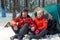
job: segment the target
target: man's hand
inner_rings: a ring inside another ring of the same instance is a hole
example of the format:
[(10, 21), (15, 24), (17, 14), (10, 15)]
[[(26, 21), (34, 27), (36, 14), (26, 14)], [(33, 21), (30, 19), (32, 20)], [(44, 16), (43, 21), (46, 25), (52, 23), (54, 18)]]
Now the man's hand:
[(18, 30), (18, 27), (16, 26), (12, 28), (15, 30)]
[(35, 31), (35, 27), (32, 27), (31, 30), (34, 31)]
[(13, 20), (11, 20), (10, 23), (11, 27), (12, 25), (14, 30), (18, 30), (17, 23)]

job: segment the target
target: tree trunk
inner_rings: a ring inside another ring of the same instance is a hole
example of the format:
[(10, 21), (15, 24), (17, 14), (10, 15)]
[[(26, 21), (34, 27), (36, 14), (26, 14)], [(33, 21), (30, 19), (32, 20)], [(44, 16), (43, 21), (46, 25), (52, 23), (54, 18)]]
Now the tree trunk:
[(4, 0), (1, 0), (1, 6), (4, 10), (4, 2), (5, 4)]
[(28, 0), (25, 0), (26, 4), (25, 5), (27, 9), (28, 7)]
[(16, 16), (16, 0), (12, 1), (14, 2), (13, 5), (13, 18), (17, 17)]
[(42, 0), (42, 7), (44, 7), (44, 0)]
[[(44, 2), (46, 1), (44, 0), (42, 0), (42, 7), (46, 6), (45, 5)], [(44, 13), (44, 11), (42, 12)], [(43, 14), (43, 15), (44, 15), (45, 14)]]
[(20, 12), (20, 0), (17, 0), (17, 11)]
[(40, 6), (40, 0), (39, 1), (39, 8)]

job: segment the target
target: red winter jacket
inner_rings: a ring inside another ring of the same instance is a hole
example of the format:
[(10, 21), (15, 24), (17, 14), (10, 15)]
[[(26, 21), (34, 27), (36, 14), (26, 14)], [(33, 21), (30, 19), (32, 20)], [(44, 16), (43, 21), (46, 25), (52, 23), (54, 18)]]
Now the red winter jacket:
[(47, 28), (47, 22), (45, 18), (43, 17), (42, 17), (39, 19), (36, 17), (34, 20), (35, 23), (37, 28), (35, 32), (35, 34), (37, 34), (44, 29)]
[(32, 18), (29, 17), (25, 18), (18, 18), (20, 17), (12, 19), (17, 23), (18, 23), (18, 25), (20, 28), (24, 26), (23, 25), (27, 23), (28, 25), (29, 23), (30, 27), (35, 27), (35, 25), (32, 19)]

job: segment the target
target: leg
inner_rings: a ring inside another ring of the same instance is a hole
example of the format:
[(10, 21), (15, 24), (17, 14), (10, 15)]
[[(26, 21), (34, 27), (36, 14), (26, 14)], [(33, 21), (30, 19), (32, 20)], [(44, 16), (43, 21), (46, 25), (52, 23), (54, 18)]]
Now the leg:
[(31, 35), (30, 39), (31, 38), (40, 39), (42, 37), (47, 34), (47, 29), (42, 30), (39, 34), (35, 35)]
[(20, 30), (18, 35), (17, 35), (19, 40), (23, 38), (24, 35), (28, 33), (30, 29), (28, 24), (25, 24)]
[[(19, 34), (19, 32), (20, 28), (17, 29), (19, 30), (14, 30), (12, 26), (11, 25), (12, 30), (16, 33), (14, 34)], [(19, 38), (15, 35), (9, 38), (12, 40), (16, 39), (14, 38)]]
[(13, 26), (11, 26), (12, 30), (16, 33), (14, 34), (19, 34), (19, 32), (20, 28), (18, 26), (18, 30), (14, 30)]

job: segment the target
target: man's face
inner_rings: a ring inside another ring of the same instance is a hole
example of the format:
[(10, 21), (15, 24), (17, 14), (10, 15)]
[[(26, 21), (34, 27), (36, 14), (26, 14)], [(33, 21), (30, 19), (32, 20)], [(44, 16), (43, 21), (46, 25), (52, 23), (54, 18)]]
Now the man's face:
[(38, 13), (37, 16), (39, 19), (42, 15), (42, 13)]
[(27, 12), (22, 12), (22, 17), (27, 17)]

